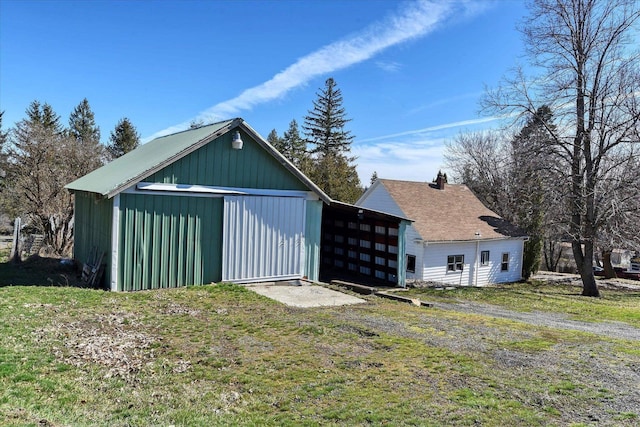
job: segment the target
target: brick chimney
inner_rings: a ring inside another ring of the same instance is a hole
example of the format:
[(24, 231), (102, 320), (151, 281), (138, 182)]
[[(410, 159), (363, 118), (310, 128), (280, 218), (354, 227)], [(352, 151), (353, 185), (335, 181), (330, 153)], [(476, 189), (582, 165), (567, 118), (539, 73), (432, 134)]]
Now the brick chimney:
[(445, 172), (444, 174), (440, 171), (439, 170), (436, 180), (435, 179), (436, 186), (439, 190), (443, 190), (445, 189), (445, 185), (447, 182), (447, 176)]

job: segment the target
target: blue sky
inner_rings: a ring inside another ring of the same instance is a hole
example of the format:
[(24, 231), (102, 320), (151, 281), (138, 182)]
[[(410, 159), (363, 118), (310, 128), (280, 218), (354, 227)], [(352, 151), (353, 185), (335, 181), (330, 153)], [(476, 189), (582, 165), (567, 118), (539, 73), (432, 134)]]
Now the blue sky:
[(347, 127), (356, 137), (352, 149), (363, 185), (375, 170), (381, 178), (431, 181), (443, 165), (444, 142), (463, 131), (495, 127), (498, 123), (480, 112), (478, 102), (486, 87), (496, 87), (507, 71), (522, 60), (523, 44), (515, 27), (527, 13), (522, 1), (393, 1), (389, 0), (231, 1), (64, 1), (0, 0), (0, 110), (4, 110), (4, 129), (21, 119), (31, 100), (50, 103), (66, 125), (70, 111), (85, 97), (90, 101), (105, 144), (120, 117), (128, 117), (137, 128), (143, 140), (185, 128), (194, 118), (209, 122), (241, 116), (264, 137), (274, 128), (281, 136), (293, 118), (301, 124), (326, 79), (333, 76), (343, 93), (345, 109), (352, 120)]

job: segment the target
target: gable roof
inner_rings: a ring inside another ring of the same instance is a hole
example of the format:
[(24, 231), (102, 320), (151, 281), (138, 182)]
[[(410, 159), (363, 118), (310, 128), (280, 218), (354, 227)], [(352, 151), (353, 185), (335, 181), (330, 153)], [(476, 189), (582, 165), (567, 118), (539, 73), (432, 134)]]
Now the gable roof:
[[(367, 193), (374, 191), (378, 186), (383, 186), (406, 216), (414, 220), (413, 226), (424, 240), (434, 242), (479, 240), (497, 239), (511, 237), (526, 237), (524, 232), (503, 219), (482, 204), (466, 185), (446, 184), (444, 191), (439, 189), (432, 183), (382, 179), (378, 179)], [(360, 200), (366, 199), (366, 193)]]
[(94, 193), (110, 198), (136, 183), (191, 153), (219, 137), (238, 128), (244, 131), (284, 167), (293, 174), (308, 188), (327, 204), (332, 200), (317, 186), (287, 159), (266, 141), (241, 118), (235, 118), (157, 138), (116, 159), (96, 170), (64, 186), (71, 191), (82, 191)]

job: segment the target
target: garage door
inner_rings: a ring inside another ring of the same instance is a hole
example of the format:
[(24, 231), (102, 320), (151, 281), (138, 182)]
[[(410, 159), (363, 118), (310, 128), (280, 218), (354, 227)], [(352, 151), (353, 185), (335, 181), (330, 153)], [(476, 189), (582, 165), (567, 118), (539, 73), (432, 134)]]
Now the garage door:
[(243, 283), (261, 281), (282, 280), (302, 277), (302, 267), (304, 259), (304, 239), (305, 199), (300, 197), (242, 196), (229, 196), (224, 199), (223, 253), (222, 280)]

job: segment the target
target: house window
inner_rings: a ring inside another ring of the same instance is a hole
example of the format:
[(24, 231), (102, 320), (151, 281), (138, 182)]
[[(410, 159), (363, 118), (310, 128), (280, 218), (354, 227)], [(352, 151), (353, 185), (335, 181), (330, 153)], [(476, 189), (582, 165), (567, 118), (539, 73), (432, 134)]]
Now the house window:
[(504, 253), (502, 254), (501, 271), (508, 271), (509, 269), (509, 253)]
[(481, 251), (481, 259), (480, 261), (481, 265), (485, 266), (489, 264), (489, 259), (490, 251), (486, 250), (485, 251)]
[(413, 255), (407, 255), (407, 262), (406, 271), (414, 273), (415, 271), (416, 257)]
[(447, 259), (447, 271), (461, 271), (463, 270), (464, 260), (464, 255), (449, 255)]

